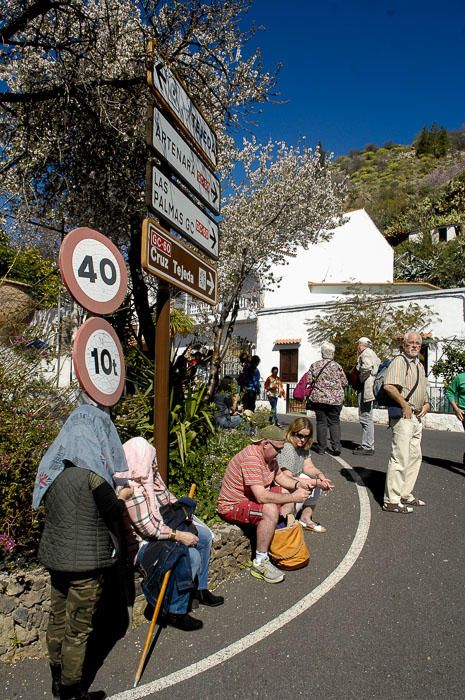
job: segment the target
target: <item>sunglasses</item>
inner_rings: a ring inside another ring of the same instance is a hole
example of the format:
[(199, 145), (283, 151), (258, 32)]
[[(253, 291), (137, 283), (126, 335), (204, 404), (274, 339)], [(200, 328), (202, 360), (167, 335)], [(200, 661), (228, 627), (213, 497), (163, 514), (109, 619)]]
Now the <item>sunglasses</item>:
[(269, 442), (275, 451), (279, 453), (280, 452), (283, 450), (284, 444), (283, 444), (279, 446), (270, 441)]
[(297, 438), (299, 440), (306, 441), (310, 438), (310, 434), (306, 435), (303, 434), (299, 432), (294, 432), (293, 431), (292, 436)]

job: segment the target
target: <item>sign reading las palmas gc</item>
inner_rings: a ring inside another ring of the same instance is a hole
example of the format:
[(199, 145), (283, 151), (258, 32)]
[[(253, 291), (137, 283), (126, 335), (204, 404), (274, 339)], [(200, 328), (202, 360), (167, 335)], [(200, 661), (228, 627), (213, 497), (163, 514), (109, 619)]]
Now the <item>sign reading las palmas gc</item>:
[(147, 179), (149, 183), (147, 204), (157, 213), (171, 224), (177, 230), (213, 258), (218, 258), (218, 225), (189, 198), (180, 189), (177, 185), (163, 174), (156, 166), (149, 164)]

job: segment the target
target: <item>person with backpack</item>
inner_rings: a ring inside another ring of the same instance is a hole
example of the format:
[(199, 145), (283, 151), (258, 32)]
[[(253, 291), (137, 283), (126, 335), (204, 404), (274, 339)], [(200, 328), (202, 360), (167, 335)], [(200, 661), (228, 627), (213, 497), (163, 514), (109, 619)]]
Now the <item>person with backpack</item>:
[(370, 339), (364, 336), (358, 340), (357, 349), (357, 359), (356, 368), (359, 378), (358, 397), (359, 421), (362, 428), (362, 439), (361, 443), (357, 448), (353, 450), (353, 454), (358, 455), (370, 456), (374, 454), (374, 431), (373, 408), (375, 397), (373, 391), (374, 380), (380, 364), (380, 360), (372, 348), (372, 344)]
[(389, 424), (392, 430), (392, 448), (386, 476), (383, 511), (406, 514), (413, 512), (413, 506), (426, 506), (425, 502), (412, 494), (420, 469), (422, 458), (421, 446), (422, 430), (421, 420), (430, 408), (425, 371), (419, 359), (422, 342), (422, 337), (418, 332), (410, 330), (404, 335), (402, 352), (391, 361), (386, 371), (383, 388), (392, 405), (388, 406)]

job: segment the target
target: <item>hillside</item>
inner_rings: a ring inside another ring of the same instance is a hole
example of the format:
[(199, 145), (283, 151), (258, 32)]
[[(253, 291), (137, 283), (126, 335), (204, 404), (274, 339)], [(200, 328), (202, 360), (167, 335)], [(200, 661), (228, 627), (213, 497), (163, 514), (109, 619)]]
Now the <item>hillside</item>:
[[(456, 132), (447, 132), (434, 126), (429, 130), (425, 130), (412, 145), (385, 144), (382, 148), (370, 144), (362, 151), (354, 151), (336, 160), (336, 166), (349, 177), (350, 186), (347, 204), (348, 208), (365, 208), (381, 230), (388, 236), (396, 226), (402, 229), (407, 225), (414, 224), (415, 218), (414, 210), (427, 198), (428, 203), (435, 203), (444, 198), (447, 188), (452, 189), (458, 177), (465, 173), (465, 130)], [(420, 139), (424, 132), (429, 140), (425, 148), (421, 147)], [(439, 140), (439, 133), (442, 140), (439, 149), (434, 139)]]

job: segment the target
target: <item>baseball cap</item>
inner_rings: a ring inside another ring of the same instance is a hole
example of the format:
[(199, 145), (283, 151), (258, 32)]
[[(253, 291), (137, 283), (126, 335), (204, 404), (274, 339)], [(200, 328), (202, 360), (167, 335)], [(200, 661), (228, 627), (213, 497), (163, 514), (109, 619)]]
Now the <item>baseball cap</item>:
[(362, 337), (356, 342), (359, 344), (363, 344), (367, 345), (367, 346), (372, 344), (370, 339), (367, 337)]
[(285, 441), (285, 432), (277, 426), (273, 425), (269, 425), (257, 430), (255, 435), (251, 437), (251, 443), (257, 443), (262, 440), (267, 439), (271, 441)]

